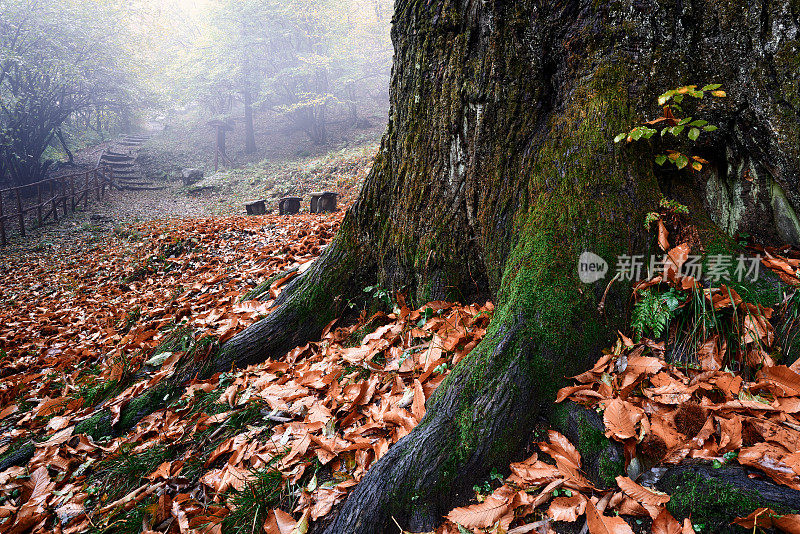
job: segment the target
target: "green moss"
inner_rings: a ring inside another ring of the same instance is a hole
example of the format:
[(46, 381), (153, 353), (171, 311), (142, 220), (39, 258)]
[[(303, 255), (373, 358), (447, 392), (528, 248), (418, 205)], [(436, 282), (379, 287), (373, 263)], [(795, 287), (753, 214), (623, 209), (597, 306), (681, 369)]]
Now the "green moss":
[(155, 411), (167, 403), (172, 396), (176, 394), (177, 389), (166, 383), (161, 383), (148, 390), (147, 390), (123, 408), (120, 419), (116, 426), (119, 429), (126, 430), (134, 426), (143, 417)]
[(607, 487), (613, 487), (616, 481), (616, 477), (626, 474), (623, 460), (615, 460), (611, 459), (609, 450), (607, 448), (600, 456), (598, 460), (598, 474), (601, 482)]
[(578, 444), (579, 450), (584, 454), (595, 455), (608, 447), (609, 443), (603, 432), (599, 429), (595, 428), (588, 422), (583, 414), (579, 414), (578, 433), (579, 437)]
[(694, 473), (683, 473), (674, 480), (668, 481), (670, 487), (674, 486), (667, 508), (676, 518), (682, 519), (690, 516), (694, 525), (703, 525), (704, 532), (721, 532), (735, 517), (743, 517), (760, 507), (771, 507), (779, 514), (798, 512), (767, 501), (757, 492), (744, 490), (722, 480), (703, 477)]
[(110, 436), (112, 432), (111, 423), (112, 417), (109, 411), (104, 410), (96, 413), (89, 418), (78, 423), (74, 430), (74, 434), (84, 434), (91, 437), (96, 440), (102, 437)]
[(562, 433), (567, 428), (570, 415), (570, 410), (567, 403), (557, 403), (550, 412), (550, 420), (555, 424), (556, 428), (561, 429)]

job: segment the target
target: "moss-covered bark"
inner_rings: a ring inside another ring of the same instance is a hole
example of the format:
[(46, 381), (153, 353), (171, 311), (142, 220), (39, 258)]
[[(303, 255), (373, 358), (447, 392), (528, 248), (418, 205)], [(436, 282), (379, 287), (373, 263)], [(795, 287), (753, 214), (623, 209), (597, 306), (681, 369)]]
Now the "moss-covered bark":
[(671, 497), (667, 507), (675, 517), (681, 520), (690, 516), (694, 525), (702, 526), (702, 531), (720, 533), (746, 532), (742, 528), (730, 524), (735, 518), (747, 516), (758, 508), (769, 508), (779, 514), (795, 514), (800, 512), (800, 491), (780, 486), (756, 476), (751, 477), (752, 471), (735, 464), (714, 469), (709, 463), (698, 462), (692, 465), (686, 465), (669, 468), (654, 485), (660, 490), (669, 493)]
[[(697, 248), (732, 242), (717, 226), (723, 217), (707, 198), (704, 181), (724, 175), (726, 180), (748, 181), (746, 176), (732, 172), (732, 160), (745, 159), (756, 169), (770, 169), (771, 179), (780, 184), (791, 211), (797, 207), (798, 143), (797, 71), (780, 62), (798, 47), (798, 19), (782, 2), (736, 5), (732, 2), (530, 2), (406, 1), (398, 1), (394, 37), (397, 51), (392, 89), (392, 115), (378, 163), (351, 215), (357, 236), (377, 249), (378, 279), (395, 290), (405, 284), (418, 299), (489, 293), (497, 300), (497, 311), (487, 338), (451, 375), (431, 402), (423, 424), (374, 467), (326, 533), (384, 532), (392, 515), (413, 530), (429, 529), (449, 506), (462, 503), (472, 483), (509, 459), (535, 416), (550, 412), (550, 402), (562, 378), (588, 364), (623, 319), (627, 288), (612, 289), (602, 317), (596, 309), (606, 284), (584, 285), (577, 278), (577, 257), (587, 249), (611, 261), (621, 254), (649, 254), (655, 251), (643, 228), (644, 217), (665, 193), (692, 206), (702, 243)], [(698, 150), (713, 163), (704, 176), (658, 174), (647, 149), (617, 151), (610, 139), (637, 121), (654, 114), (653, 97), (684, 83), (723, 82), (731, 95), (728, 101), (702, 105), (704, 116), (723, 127), (718, 134), (705, 137)], [(721, 225), (726, 232), (745, 231), (767, 240), (787, 237), (762, 221), (780, 218), (769, 197), (744, 187), (737, 202), (748, 206), (733, 224)], [(594, 455), (595, 478), (611, 480), (619, 471), (620, 461), (605, 447)], [(588, 429), (584, 441), (594, 446)]]

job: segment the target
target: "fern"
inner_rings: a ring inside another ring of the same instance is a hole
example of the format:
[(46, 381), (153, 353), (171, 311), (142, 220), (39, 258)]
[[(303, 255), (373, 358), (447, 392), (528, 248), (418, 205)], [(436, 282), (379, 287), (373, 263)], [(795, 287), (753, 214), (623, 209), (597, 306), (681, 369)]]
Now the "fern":
[(632, 327), (638, 341), (645, 332), (652, 332), (655, 339), (661, 337), (665, 331), (670, 321), (674, 316), (681, 303), (681, 294), (673, 289), (661, 294), (647, 289), (640, 293), (641, 299), (634, 305), (632, 320)]

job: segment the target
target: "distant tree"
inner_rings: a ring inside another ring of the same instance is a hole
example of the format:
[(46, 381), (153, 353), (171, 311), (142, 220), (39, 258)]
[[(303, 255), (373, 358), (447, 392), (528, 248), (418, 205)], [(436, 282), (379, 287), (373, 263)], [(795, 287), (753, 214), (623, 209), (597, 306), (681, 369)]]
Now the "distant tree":
[(325, 144), (332, 108), (345, 109), (354, 122), (358, 123), (358, 104), (376, 90), (386, 95), (392, 51), (388, 37), (389, 21), (385, 14), (391, 11), (391, 0), (361, 0), (309, 2), (305, 0), (221, 0), (213, 6), (209, 19), (211, 28), (197, 44), (191, 60), (193, 76), (189, 84), (216, 115), (231, 113), (232, 96), (243, 105), (247, 154), (255, 151), (253, 116), (256, 109), (270, 109), (284, 114), (294, 127), (304, 132), (314, 144)]
[[(101, 113), (123, 108), (126, 99), (125, 82), (115, 64), (116, 51), (110, 23), (111, 13), (99, 4), (88, 6), (77, 1), (13, 0), (4, 3), (0, 16), (0, 170), (7, 179), (16, 184), (32, 183), (44, 177), (51, 162), (43, 157), (47, 149), (55, 140), (65, 122), (80, 113), (95, 112), (95, 121), (102, 121)], [(60, 140), (66, 146), (62, 136)]]

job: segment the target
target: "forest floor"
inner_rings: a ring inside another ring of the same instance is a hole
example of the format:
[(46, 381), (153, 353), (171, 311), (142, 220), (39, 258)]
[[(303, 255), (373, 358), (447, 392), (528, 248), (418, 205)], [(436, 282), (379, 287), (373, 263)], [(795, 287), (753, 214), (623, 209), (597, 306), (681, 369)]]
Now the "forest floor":
[[(429, 303), (412, 310), (401, 295), (391, 295), (378, 288), (362, 288), (385, 309), (351, 324), (331, 323), (320, 338), (274, 360), (191, 382), (183, 393), (127, 429), (120, 417), (141, 392), (170, 376), (187, 359), (200, 358), (270, 312), (284, 285), (308, 267), (333, 239), (344, 210), (332, 214), (244, 217), (242, 201), (329, 188), (341, 193), (343, 209), (353, 201), (377, 148), (372, 143), (276, 163), (257, 163), (224, 173), (225, 179), (198, 192), (172, 181), (163, 192), (117, 192), (57, 226), (44, 227), (32, 242), (13, 244), (0, 258), (0, 460), (22, 455), (28, 461), (0, 469), (0, 532), (162, 532), (265, 532), (269, 534), (306, 534), (325, 522), (375, 461), (422, 420), (426, 402), (452, 369), (484, 336), (493, 313), (492, 303)], [(689, 309), (698, 297), (733, 326), (734, 339), (749, 350), (737, 373), (731, 372), (722, 341), (709, 335), (691, 361), (669, 361), (664, 340), (625, 337), (598, 357), (597, 364), (560, 392), (558, 401), (570, 399), (603, 413), (604, 436), (625, 448), (626, 466), (605, 490), (586, 478), (578, 449), (556, 430), (539, 429), (526, 459), (512, 464), (475, 487), (474, 504), (453, 510), (436, 533), (615, 532), (713, 532), (720, 526), (698, 519), (674, 520), (686, 502), (655, 490), (638, 477), (632, 460), (655, 455), (663, 464), (691, 461), (747, 466), (754, 476), (800, 490), (800, 419), (800, 364), (784, 365), (774, 361), (779, 311), (748, 303), (728, 289), (700, 289), (678, 305)], [(760, 509), (739, 522), (747, 529), (777, 528), (796, 533), (800, 516)], [(770, 249), (764, 266), (796, 286), (800, 253)], [(676, 294), (696, 287), (667, 268), (663, 274), (638, 286), (639, 291), (663, 286)], [(674, 268), (686, 260), (686, 250), (679, 245), (668, 252)], [(97, 416), (101, 409), (113, 414), (113, 426), (104, 428)]]
[[(283, 196), (296, 195), (306, 198), (302, 212), (308, 212), (308, 193), (315, 191), (332, 191), (338, 193), (340, 207), (347, 207), (353, 202), (372, 165), (378, 146), (376, 139), (368, 137), (353, 145), (312, 156), (292, 157), (275, 161), (267, 160), (220, 171), (191, 186), (183, 185), (178, 172), (183, 166), (175, 163), (175, 158), (163, 144), (165, 135), (158, 134), (142, 149), (143, 171), (165, 189), (154, 191), (110, 190), (101, 202), (90, 202), (86, 211), (79, 206), (75, 213), (70, 213), (57, 224), (51, 223), (29, 229), (25, 239), (12, 232), (5, 253), (22, 253), (33, 250), (55, 252), (126, 225), (147, 221), (225, 216), (243, 214), (245, 202), (261, 199), (267, 200), (268, 211), (277, 212), (277, 199)], [(76, 153), (76, 163), (83, 168), (92, 168), (107, 142)]]

